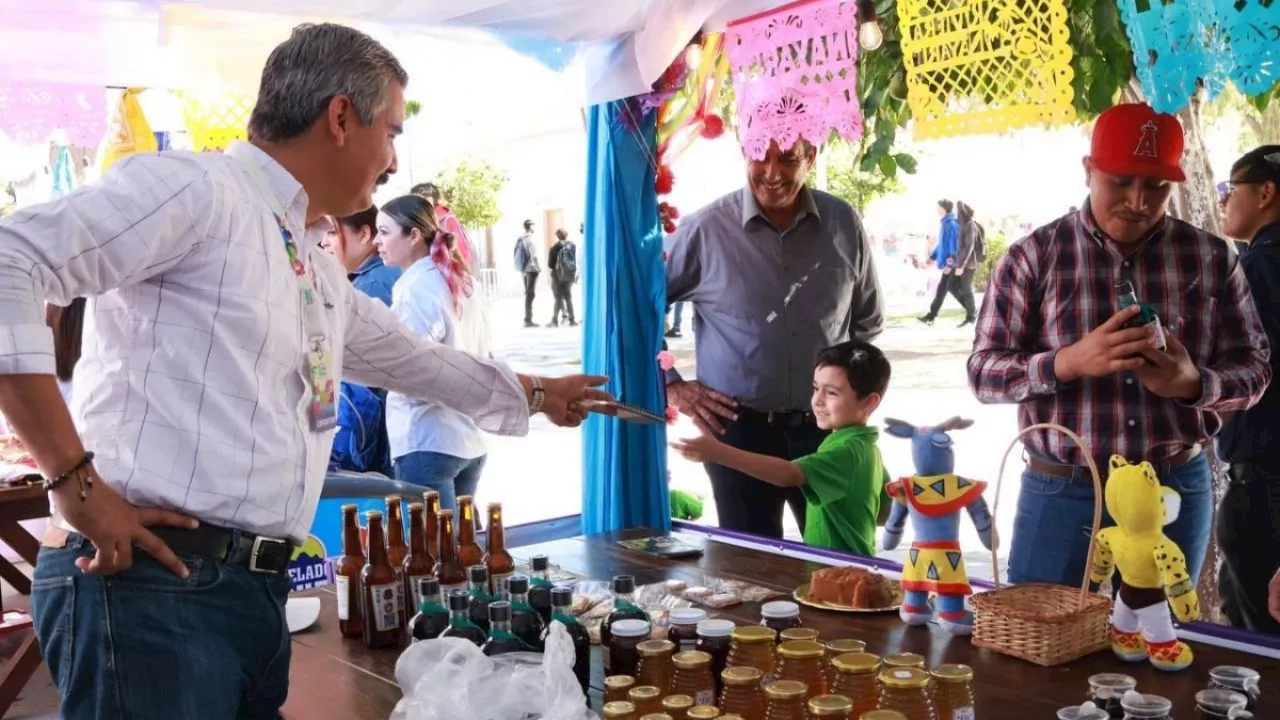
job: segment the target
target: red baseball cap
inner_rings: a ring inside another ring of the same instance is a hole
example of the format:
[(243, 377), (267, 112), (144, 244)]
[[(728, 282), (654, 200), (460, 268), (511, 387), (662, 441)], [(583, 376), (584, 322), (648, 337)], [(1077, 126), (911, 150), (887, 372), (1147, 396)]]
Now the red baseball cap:
[(1097, 118), (1092, 136), (1091, 155), (1093, 166), (1102, 172), (1117, 175), (1158, 178), (1174, 182), (1183, 182), (1187, 178), (1180, 164), (1184, 149), (1184, 134), (1180, 122), (1173, 115), (1157, 113), (1146, 103), (1117, 105), (1105, 111)]

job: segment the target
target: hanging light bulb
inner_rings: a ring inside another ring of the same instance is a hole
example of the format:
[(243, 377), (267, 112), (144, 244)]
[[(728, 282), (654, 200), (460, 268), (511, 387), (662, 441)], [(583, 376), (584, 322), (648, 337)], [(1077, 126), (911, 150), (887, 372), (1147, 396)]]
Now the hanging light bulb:
[(857, 0), (857, 18), (859, 23), (858, 38), (860, 47), (867, 51), (877, 50), (883, 43), (883, 31), (878, 22), (878, 17), (873, 0)]

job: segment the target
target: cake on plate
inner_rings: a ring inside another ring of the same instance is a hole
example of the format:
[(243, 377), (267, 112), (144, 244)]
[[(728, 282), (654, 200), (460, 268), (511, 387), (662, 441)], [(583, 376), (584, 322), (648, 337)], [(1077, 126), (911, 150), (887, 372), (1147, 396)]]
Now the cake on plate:
[(848, 566), (826, 568), (813, 573), (810, 580), (809, 597), (814, 601), (862, 609), (876, 609), (888, 607), (893, 604), (896, 594), (890, 581), (878, 573), (860, 567)]

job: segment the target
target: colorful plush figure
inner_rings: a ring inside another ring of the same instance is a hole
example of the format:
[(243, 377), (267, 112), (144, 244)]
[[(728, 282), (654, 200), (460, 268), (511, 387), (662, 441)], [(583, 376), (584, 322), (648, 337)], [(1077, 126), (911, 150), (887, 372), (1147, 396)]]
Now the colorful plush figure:
[(1196, 620), (1201, 615), (1195, 581), (1189, 577), (1184, 554), (1177, 545), (1162, 532), (1162, 528), (1176, 519), (1180, 505), (1180, 496), (1173, 490), (1160, 484), (1152, 465), (1146, 461), (1132, 466), (1121, 456), (1112, 456), (1105, 492), (1106, 509), (1117, 524), (1097, 532), (1090, 579), (1096, 583), (1105, 582), (1117, 568), (1120, 573), (1120, 583), (1111, 618), (1112, 649), (1117, 656), (1130, 663), (1148, 660), (1159, 670), (1172, 671), (1184, 669), (1194, 661), (1191, 648), (1177, 640), (1170, 613), (1170, 604), (1179, 622)]
[(887, 491), (893, 503), (885, 528), (884, 549), (891, 550), (899, 545), (908, 517), (912, 522), (915, 532), (901, 582), (906, 595), (899, 613), (904, 622), (913, 625), (927, 624), (933, 617), (928, 602), (930, 594), (937, 595), (938, 623), (948, 632), (958, 635), (972, 634), (973, 618), (964, 601), (971, 592), (959, 542), (960, 512), (967, 511), (984, 546), (990, 549), (992, 540), (992, 516), (982, 495), (987, 483), (954, 475), (953, 442), (947, 431), (970, 427), (973, 421), (954, 417), (937, 426), (917, 427), (899, 420), (887, 419), (887, 434), (910, 440), (916, 475), (901, 478), (889, 484)]

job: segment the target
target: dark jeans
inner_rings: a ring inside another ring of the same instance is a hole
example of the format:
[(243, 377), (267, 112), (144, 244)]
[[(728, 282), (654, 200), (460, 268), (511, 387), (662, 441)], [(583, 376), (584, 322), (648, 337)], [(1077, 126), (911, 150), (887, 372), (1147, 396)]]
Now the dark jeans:
[(441, 508), (456, 510), (456, 498), (462, 494), (474, 497), (487, 456), (470, 459), (465, 459), (437, 452), (418, 451), (396, 458), (393, 463), (397, 480), (439, 491)]
[(678, 302), (668, 309), (673, 309), (673, 313), (671, 329), (677, 332), (681, 331), (683, 315), (686, 303), (684, 302)]
[[(802, 532), (805, 526), (805, 500), (800, 488), (781, 488), (726, 467), (714, 464), (704, 464), (712, 486), (720, 528), (778, 539), (783, 538), (783, 507), (789, 505)], [(751, 452), (792, 460), (815, 452), (828, 433), (818, 428), (811, 418), (793, 425), (770, 424), (764, 414), (742, 408), (736, 421), (723, 421), (727, 433), (719, 438), (728, 445)]]
[(525, 324), (531, 324), (533, 320), (533, 305), (536, 293), (537, 281), (539, 276), (539, 272), (523, 272), (525, 296)]
[(1219, 572), (1219, 592), (1223, 610), (1232, 625), (1255, 632), (1280, 635), (1280, 625), (1268, 612), (1268, 583), (1280, 567), (1280, 463), (1256, 464), (1232, 464), (1230, 469), (1231, 483), (1219, 506), (1217, 521), (1217, 536), (1223, 555), (1223, 562)]
[(575, 322), (575, 315), (573, 306), (572, 295), (573, 281), (567, 281), (553, 280), (553, 290), (555, 301), (552, 322), (559, 323), (562, 312), (569, 323)]
[(77, 557), (92, 557), (95, 548), (82, 536), (70, 533), (64, 548), (41, 547), (33, 578), (31, 606), (38, 641), (61, 699), (61, 717), (133, 720), (193, 718), (216, 720), (275, 720), (288, 692), (291, 644), (283, 609), (291, 585), (287, 574), (271, 575), (251, 573), (245, 566), (226, 564), (209, 557), (179, 554), (191, 573), (184, 581), (135, 546), (131, 568), (108, 577), (84, 574), (74, 564)]
[(953, 272), (942, 276), (938, 284), (935, 296), (928, 314), (929, 318), (936, 317), (939, 312), (947, 294), (950, 293), (960, 304), (964, 310), (966, 319), (972, 319), (976, 317), (976, 311), (973, 290), (973, 281), (976, 270), (971, 269), (959, 274)]

